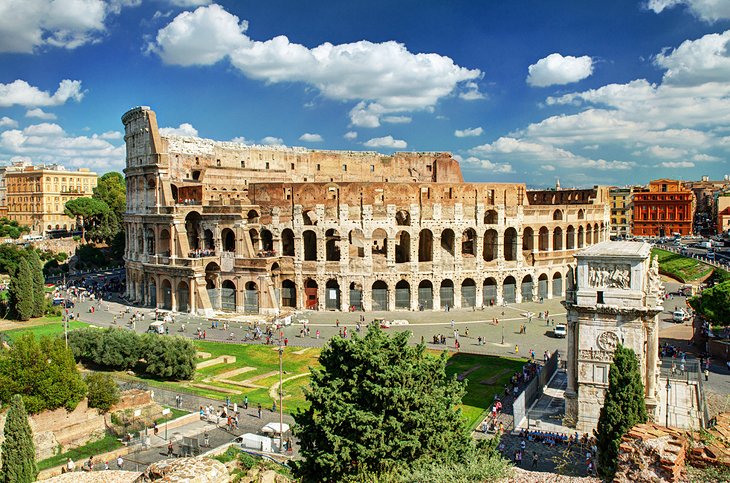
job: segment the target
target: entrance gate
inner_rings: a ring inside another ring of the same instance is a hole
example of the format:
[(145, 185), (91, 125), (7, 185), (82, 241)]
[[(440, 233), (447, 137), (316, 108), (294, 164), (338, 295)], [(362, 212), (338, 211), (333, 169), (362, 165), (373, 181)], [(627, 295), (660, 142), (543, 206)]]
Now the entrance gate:
[(419, 306), (423, 308), (423, 310), (433, 310), (433, 290), (432, 286), (428, 285), (429, 286), (419, 286), (418, 291), (418, 302)]

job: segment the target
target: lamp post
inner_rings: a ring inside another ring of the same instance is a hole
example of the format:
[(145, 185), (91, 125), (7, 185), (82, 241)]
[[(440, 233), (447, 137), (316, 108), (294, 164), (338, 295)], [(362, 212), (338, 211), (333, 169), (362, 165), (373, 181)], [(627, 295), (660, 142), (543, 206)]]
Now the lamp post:
[(670, 398), (671, 382), (670, 384), (669, 376), (667, 376), (667, 383), (666, 387), (667, 391), (666, 415), (666, 421), (665, 426), (669, 428), (669, 416)]
[(280, 380), (279, 389), (279, 407), (280, 425), (279, 429), (280, 439), (279, 447), (281, 452), (283, 452), (283, 386), (283, 351), (284, 353), (283, 342), (280, 337), (279, 351), (278, 349), (280, 366), (279, 371)]
[(502, 331), (501, 344), (504, 345), (504, 325), (502, 325), (501, 330)]

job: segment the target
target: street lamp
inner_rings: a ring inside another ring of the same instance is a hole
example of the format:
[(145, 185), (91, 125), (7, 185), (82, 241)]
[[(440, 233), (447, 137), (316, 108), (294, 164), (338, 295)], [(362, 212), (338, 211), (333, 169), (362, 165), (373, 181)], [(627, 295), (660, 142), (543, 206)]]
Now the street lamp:
[(281, 337), (278, 351), (279, 357), (280, 368), (279, 373), (280, 378), (279, 391), (279, 407), (280, 425), (279, 429), (280, 439), (279, 446), (280, 452), (283, 452), (283, 386), (283, 356), (284, 350)]
[(503, 324), (501, 328), (502, 332), (501, 344), (504, 345), (504, 326)]
[(666, 387), (667, 391), (666, 415), (666, 422), (665, 426), (669, 428), (669, 416), (670, 398), (671, 382), (670, 384), (669, 376), (667, 376), (667, 383)]

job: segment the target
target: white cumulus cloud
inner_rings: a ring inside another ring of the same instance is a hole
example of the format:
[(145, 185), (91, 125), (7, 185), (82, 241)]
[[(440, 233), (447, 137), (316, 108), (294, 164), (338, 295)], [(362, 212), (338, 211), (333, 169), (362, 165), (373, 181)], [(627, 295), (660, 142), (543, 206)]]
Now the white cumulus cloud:
[(454, 135), (459, 138), (468, 137), (474, 137), (482, 135), (484, 131), (482, 127), (477, 127), (475, 128), (468, 128), (461, 130), (455, 130)]
[(214, 4), (180, 14), (158, 32), (155, 41), (148, 47), (166, 63), (185, 66), (213, 64), (226, 59), (247, 77), (271, 83), (288, 82), (299, 82), (316, 89), (326, 98), (342, 101), (357, 101), (359, 107), (351, 113), (352, 124), (361, 127), (378, 127), (382, 115), (417, 111), (431, 108), (441, 99), (482, 76), (478, 69), (469, 69), (456, 65), (451, 58), (433, 53), (412, 53), (402, 44), (392, 41), (377, 43), (362, 41), (336, 45), (326, 42), (312, 48), (292, 42), (284, 35), (261, 41), (252, 39), (247, 35), (248, 23), (229, 13), (219, 5)]
[(38, 119), (45, 120), (54, 120), (58, 117), (55, 114), (46, 112), (39, 108), (35, 108), (27, 111), (25, 117)]
[(585, 56), (578, 57), (570, 56), (564, 56), (558, 53), (553, 53), (531, 65), (528, 68), (528, 75), (526, 80), (529, 85), (537, 87), (544, 87), (554, 85), (562, 85), (577, 82), (590, 76), (593, 71), (593, 62), (590, 56)]
[(707, 22), (713, 22), (725, 19), (730, 19), (730, 3), (726, 0), (648, 0), (647, 7), (656, 13), (660, 13), (665, 10), (680, 5), (685, 5), (694, 16)]
[(471, 156), (463, 160), (466, 165), (473, 165), (485, 170), (491, 173), (497, 173), (501, 174), (510, 173), (514, 173), (512, 165), (508, 163), (494, 163), (489, 160), (485, 159), (481, 159), (477, 157)]
[[(659, 53), (655, 59), (656, 66), (666, 69), (663, 79), (663, 83), (681, 86), (694, 86), (711, 82), (726, 82), (730, 77), (730, 30), (722, 33), (708, 34), (698, 39), (684, 41), (678, 48)], [(730, 6), (730, 0), (726, 3)]]
[(395, 139), (390, 135), (382, 137), (373, 138), (363, 143), (365, 147), (382, 148), (403, 149), (407, 147), (407, 141)]
[(300, 141), (307, 142), (317, 143), (318, 142), (323, 142), (323, 139), (321, 135), (313, 133), (303, 133), (299, 138)]
[(7, 84), (0, 83), (0, 107), (9, 107), (14, 105), (18, 105), (27, 107), (36, 106), (56, 106), (64, 104), (69, 100), (81, 101), (84, 95), (81, 89), (81, 81), (64, 79), (60, 82), (58, 88), (55, 93), (51, 94), (47, 91), (43, 91), (23, 80), (19, 79)]
[(159, 128), (160, 134), (164, 136), (183, 136), (194, 137), (198, 136), (198, 130), (189, 123), (183, 123), (176, 127), (167, 127)]
[(0, 120), (0, 128), (14, 128), (18, 126), (18, 125), (17, 121), (9, 117), (5, 116), (3, 116)]
[(695, 167), (695, 163), (688, 161), (681, 161), (675, 162), (669, 161), (667, 162), (662, 162), (655, 166), (659, 167), (668, 168), (674, 169), (679, 168), (691, 168)]
[(171, 5), (178, 7), (186, 8), (202, 6), (211, 4), (213, 0), (169, 0)]
[(343, 137), (348, 140), (353, 140), (357, 138), (358, 134), (358, 133), (354, 131), (350, 131), (346, 133), (345, 133)]
[(392, 116), (384, 116), (382, 119), (383, 122), (394, 124), (403, 124), (410, 123), (413, 119), (409, 116), (396, 116), (390, 115)]
[(276, 137), (272, 136), (265, 136), (261, 141), (262, 144), (267, 145), (283, 145), (283, 139), (281, 138)]
[(80, 46), (98, 41), (106, 31), (105, 23), (109, 15), (118, 14), (123, 7), (138, 6), (141, 0), (2, 0), (0, 4), (0, 52), (19, 53), (32, 53), (39, 48), (46, 46), (74, 49)]

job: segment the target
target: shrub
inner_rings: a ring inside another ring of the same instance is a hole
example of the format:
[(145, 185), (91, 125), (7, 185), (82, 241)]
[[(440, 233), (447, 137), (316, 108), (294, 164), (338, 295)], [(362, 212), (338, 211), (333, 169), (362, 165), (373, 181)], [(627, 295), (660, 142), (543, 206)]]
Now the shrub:
[(179, 336), (169, 337), (162, 337), (152, 334), (142, 335), (143, 339), (142, 345), (144, 357), (147, 362), (146, 372), (151, 375), (165, 379), (178, 380), (191, 379), (195, 371), (195, 349), (191, 340)]
[(118, 402), (120, 398), (118, 386), (110, 375), (105, 373), (95, 373), (88, 374), (85, 379), (88, 389), (88, 403), (89, 407), (96, 408), (103, 412), (107, 412), (112, 406)]

